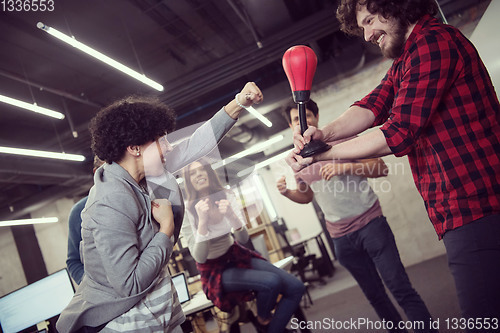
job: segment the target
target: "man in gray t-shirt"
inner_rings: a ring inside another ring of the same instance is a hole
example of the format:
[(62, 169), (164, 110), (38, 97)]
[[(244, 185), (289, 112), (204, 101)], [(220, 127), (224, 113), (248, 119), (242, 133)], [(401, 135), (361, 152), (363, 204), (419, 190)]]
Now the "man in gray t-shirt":
[[(418, 293), (413, 288), (400, 258), (393, 234), (384, 216), (377, 196), (368, 183), (367, 178), (375, 178), (387, 175), (387, 167), (380, 157), (375, 159), (344, 161), (323, 161), (314, 163), (295, 173), (297, 189), (288, 189), (284, 175), (277, 182), (277, 187), (282, 195), (295, 202), (305, 204), (315, 199), (325, 215), (326, 225), (333, 242), (337, 259), (353, 276), (381, 319), (391, 323), (387, 327), (395, 327), (389, 332), (407, 332), (397, 328), (402, 318), (386, 293), (384, 283), (405, 312), (409, 321), (421, 321), (428, 325), (431, 315)], [(284, 110), (284, 115), (292, 130), (300, 124), (297, 105), (291, 101)], [(319, 111), (315, 102), (311, 100), (306, 104), (306, 117), (308, 126), (318, 126)], [(332, 146), (341, 142), (339, 141), (327, 142)], [(419, 332), (432, 332), (428, 328)]]

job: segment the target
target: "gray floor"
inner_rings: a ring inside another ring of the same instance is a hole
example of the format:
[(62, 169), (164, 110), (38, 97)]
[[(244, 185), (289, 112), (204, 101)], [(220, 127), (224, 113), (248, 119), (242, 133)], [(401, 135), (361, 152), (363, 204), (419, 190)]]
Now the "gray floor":
[[(378, 321), (378, 317), (366, 299), (354, 280), (343, 267), (336, 263), (336, 272), (326, 285), (315, 284), (310, 290), (314, 304), (305, 310), (308, 321), (322, 321), (326, 318), (341, 321), (356, 321), (360, 318), (372, 321)], [(460, 314), (453, 279), (448, 269), (446, 256), (441, 256), (407, 268), (407, 272), (414, 287), (425, 302), (435, 321), (439, 320), (440, 332), (460, 332), (459, 330), (446, 330), (446, 319), (459, 318)], [(349, 330), (333, 330), (319, 329), (322, 325), (317, 325), (318, 329), (311, 330), (315, 332), (384, 332), (384, 330), (365, 329)], [(398, 307), (404, 319), (404, 312)]]

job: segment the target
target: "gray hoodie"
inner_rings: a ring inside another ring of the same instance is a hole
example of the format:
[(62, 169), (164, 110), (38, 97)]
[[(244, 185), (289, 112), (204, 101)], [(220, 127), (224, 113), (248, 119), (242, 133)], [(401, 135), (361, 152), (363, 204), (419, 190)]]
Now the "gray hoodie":
[[(86, 206), (82, 213), (82, 253), (85, 271), (84, 277), (69, 305), (64, 309), (57, 323), (57, 330), (62, 333), (73, 332), (84, 326), (97, 327), (128, 311), (154, 287), (162, 269), (168, 262), (174, 242), (163, 233), (158, 233), (158, 225), (151, 217), (151, 198), (143, 188), (139, 186), (126, 170), (116, 163), (104, 165), (95, 172), (94, 181)], [(209, 153), (236, 122), (224, 110), (220, 110), (206, 123), (197, 129), (192, 136), (175, 147), (166, 157), (167, 178), (153, 190), (153, 196), (166, 197), (173, 203), (175, 228), (177, 237), (183, 218), (184, 208), (180, 190), (171, 173)]]

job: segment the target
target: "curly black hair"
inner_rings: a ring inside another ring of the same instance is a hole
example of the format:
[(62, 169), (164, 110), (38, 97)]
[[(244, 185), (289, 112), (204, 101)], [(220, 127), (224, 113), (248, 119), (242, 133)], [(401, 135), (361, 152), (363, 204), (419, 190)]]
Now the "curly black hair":
[(386, 19), (390, 18), (394, 18), (404, 26), (408, 26), (416, 22), (422, 17), (427, 14), (434, 16), (438, 13), (438, 8), (435, 0), (341, 0), (336, 14), (337, 18), (340, 22), (342, 31), (350, 35), (363, 36), (363, 30), (358, 26), (356, 16), (358, 5), (366, 5), (369, 12), (373, 14), (377, 13)]
[(175, 114), (173, 110), (164, 104), (160, 102), (158, 98), (142, 96), (129, 96), (115, 102), (99, 111), (94, 118), (91, 119), (89, 126), (91, 137), (91, 147), (95, 155), (109, 164), (120, 161), (123, 157), (128, 146), (135, 145), (141, 145), (155, 140), (159, 137), (171, 132), (175, 127)]
[[(282, 112), (283, 117), (287, 120), (288, 124), (291, 124), (291, 120), (290, 111), (292, 109), (297, 109), (298, 107), (296, 103), (295, 103), (292, 98), (283, 109)], [(306, 109), (311, 110), (315, 117), (317, 117), (319, 110), (319, 109), (316, 103), (311, 98), (306, 104)]]

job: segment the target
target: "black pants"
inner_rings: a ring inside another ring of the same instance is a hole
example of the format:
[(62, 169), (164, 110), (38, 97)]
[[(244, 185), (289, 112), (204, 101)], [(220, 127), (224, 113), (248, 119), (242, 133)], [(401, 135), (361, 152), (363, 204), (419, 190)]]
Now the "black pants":
[(500, 332), (500, 215), (493, 215), (476, 220), (471, 223), (445, 233), (443, 240), (447, 251), (449, 267), (454, 278), (460, 307), (462, 312), (462, 322), (458, 321), (456, 329), (465, 329), (469, 332)]

